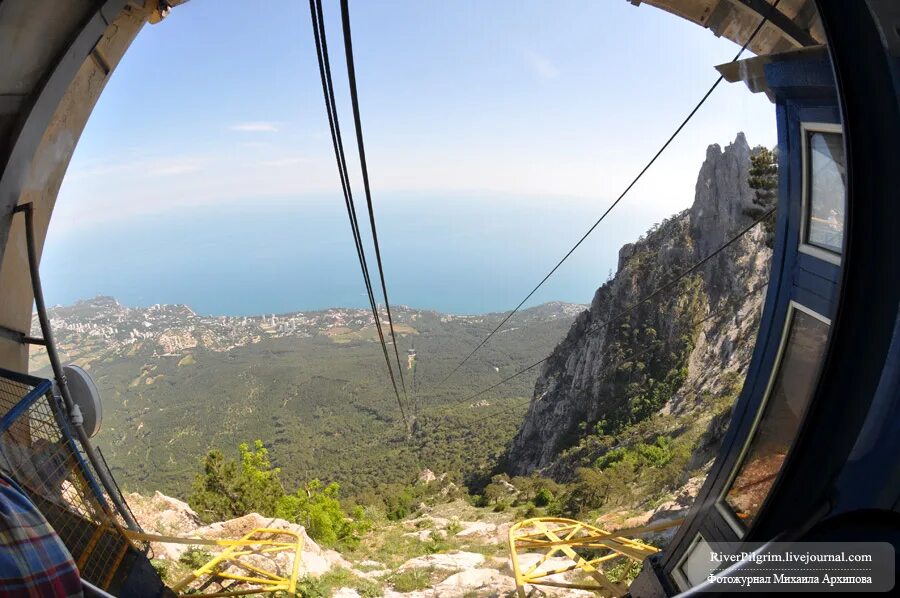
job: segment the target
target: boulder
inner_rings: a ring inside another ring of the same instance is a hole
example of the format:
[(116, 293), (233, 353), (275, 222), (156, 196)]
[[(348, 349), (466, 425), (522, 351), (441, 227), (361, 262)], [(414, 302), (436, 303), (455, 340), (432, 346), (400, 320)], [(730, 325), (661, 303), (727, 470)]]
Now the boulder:
[(477, 596), (496, 597), (504, 596), (514, 589), (514, 580), (494, 569), (483, 568), (465, 570), (452, 575), (434, 587), (434, 596), (439, 596), (443, 598), (462, 598), (476, 592)]
[(187, 534), (203, 524), (196, 512), (185, 502), (175, 498), (167, 496), (158, 491), (153, 496), (148, 498), (136, 493), (126, 494), (126, 500), (140, 526), (149, 533), (168, 535)]
[(466, 570), (477, 568), (485, 562), (484, 555), (477, 553), (458, 551), (452, 552), (426, 555), (414, 558), (407, 561), (399, 567), (398, 571), (402, 572), (407, 570), (420, 568), (424, 569), (431, 568), (439, 570), (452, 571)]
[(413, 537), (423, 542), (433, 538), (446, 539), (447, 535), (446, 530), (440, 529), (425, 529), (420, 531), (408, 532), (403, 534), (404, 537)]
[(490, 536), (495, 533), (497, 529), (497, 525), (486, 522), (459, 522), (463, 529), (456, 534), (457, 537), (485, 537)]
[[(257, 528), (263, 528), (282, 529), (299, 533), (303, 538), (302, 558), (300, 570), (300, 575), (308, 575), (317, 576), (329, 571), (334, 568), (350, 568), (351, 564), (334, 550), (325, 549), (320, 546), (307, 535), (303, 526), (290, 523), (282, 519), (264, 517), (256, 513), (251, 514), (223, 522), (218, 522), (196, 530), (194, 533), (203, 537), (237, 539)], [(274, 566), (293, 565), (293, 555), (288, 552), (279, 552), (268, 558), (273, 562)]]
[[(597, 594), (584, 590), (555, 588), (548, 586), (536, 586), (526, 585), (526, 594), (531, 595), (533, 590), (537, 591), (539, 595), (593, 598)], [(572, 565), (572, 561), (565, 557), (552, 557), (544, 562), (538, 567), (537, 571), (548, 571), (562, 568)], [(522, 571), (527, 571), (542, 559), (542, 555), (537, 553), (525, 553), (519, 555), (519, 566)], [(551, 575), (544, 578), (549, 581), (574, 583), (576, 579), (577, 572), (568, 572)]]
[(428, 484), (437, 480), (437, 476), (429, 469), (425, 469), (420, 472), (417, 480), (417, 484), (424, 485)]
[[(238, 539), (255, 529), (261, 528), (282, 529), (300, 534), (303, 540), (300, 574), (317, 576), (336, 568), (350, 568), (351, 564), (335, 551), (322, 548), (306, 534), (304, 527), (281, 519), (265, 517), (257, 513), (251, 513), (245, 516), (204, 526), (195, 512), (183, 501), (156, 492), (152, 497), (147, 498), (135, 493), (129, 494), (126, 498), (141, 526), (149, 533), (187, 538), (218, 539)], [(255, 555), (249, 558), (248, 562), (264, 569), (283, 574), (291, 570), (294, 557), (290, 550), (266, 555)], [(192, 546), (187, 544), (155, 542), (151, 544), (153, 556), (159, 559), (177, 561)], [(219, 552), (222, 548), (208, 545), (207, 550), (213, 553)]]
[(402, 522), (407, 529), (416, 529), (424, 527), (443, 529), (450, 523), (449, 519), (441, 517), (435, 517), (427, 514), (423, 516)]

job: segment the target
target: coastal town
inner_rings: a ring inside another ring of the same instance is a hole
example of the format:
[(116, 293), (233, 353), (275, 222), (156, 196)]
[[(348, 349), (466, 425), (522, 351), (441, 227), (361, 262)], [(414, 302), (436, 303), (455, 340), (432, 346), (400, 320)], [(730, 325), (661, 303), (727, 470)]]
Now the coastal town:
[[(66, 306), (55, 306), (49, 310), (51, 325), (62, 352), (76, 363), (90, 353), (88, 363), (102, 357), (144, 355), (157, 358), (182, 356), (191, 351), (202, 350), (219, 353), (271, 339), (290, 337), (299, 338), (326, 337), (337, 343), (378, 339), (372, 310), (352, 308), (331, 308), (324, 310), (248, 316), (201, 315), (186, 305), (157, 304), (147, 307), (129, 307), (108, 296), (99, 296)], [(419, 334), (415, 324), (423, 318), (440, 321), (443, 325), (454, 322), (477, 325), (497, 315), (452, 315), (394, 305), (392, 312), (395, 331), (400, 336)], [(571, 317), (585, 308), (580, 304), (548, 303), (523, 313), (520, 317), (524, 320), (531, 318), (547, 319)], [(31, 353), (32, 367), (38, 370), (46, 360), (46, 354), (42, 347), (36, 346)], [(40, 330), (36, 315), (32, 323), (32, 335), (39, 336)], [(382, 325), (387, 328), (387, 314), (381, 311)]]

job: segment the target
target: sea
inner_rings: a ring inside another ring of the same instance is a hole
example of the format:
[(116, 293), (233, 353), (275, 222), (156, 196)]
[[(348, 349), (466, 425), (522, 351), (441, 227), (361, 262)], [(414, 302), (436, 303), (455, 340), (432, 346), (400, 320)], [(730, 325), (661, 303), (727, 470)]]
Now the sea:
[[(47, 304), (66, 304), (99, 295), (109, 295), (130, 306), (147, 306), (158, 303), (186, 304), (199, 313), (211, 315), (255, 315), (368, 305), (344, 200), (338, 196), (297, 199), (261, 200), (220, 205), (212, 204), (91, 223), (51, 222), (41, 266)], [(455, 314), (473, 314), (504, 311), (515, 307), (563, 256), (605, 210), (609, 202), (539, 197), (520, 198), (483, 196), (449, 197), (399, 194), (375, 203), (378, 238), (391, 303)], [(525, 305), (554, 301), (589, 303), (596, 289), (615, 271), (620, 245), (634, 240), (663, 215), (624, 207), (613, 212)], [(356, 198), (369, 268), (379, 303), (383, 302), (364, 198)]]

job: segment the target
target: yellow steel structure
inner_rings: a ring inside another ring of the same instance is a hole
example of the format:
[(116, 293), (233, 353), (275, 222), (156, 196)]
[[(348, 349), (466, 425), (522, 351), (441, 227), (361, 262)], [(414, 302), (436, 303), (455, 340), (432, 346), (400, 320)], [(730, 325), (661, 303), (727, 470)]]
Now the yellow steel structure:
[[(126, 531), (132, 539), (155, 542), (225, 547), (208, 562), (171, 586), (172, 590), (182, 596), (190, 596), (225, 597), (280, 592), (295, 596), (304, 538), (299, 534), (288, 530), (269, 528), (257, 528), (238, 540), (222, 539), (187, 538)], [(241, 559), (253, 555), (265, 555), (293, 549), (294, 554), (292, 570), (288, 577), (270, 572)], [(225, 582), (231, 580), (231, 584), (222, 591), (207, 593), (201, 590), (214, 581)], [(188, 593), (180, 593), (199, 580), (204, 580), (199, 584), (201, 591), (195, 589)], [(234, 573), (226, 569), (242, 569), (246, 574)], [(237, 587), (246, 584), (254, 587)], [(286, 536), (291, 539), (277, 539)]]
[[(509, 531), (509, 547), (517, 593), (520, 598), (526, 598), (525, 584), (597, 591), (604, 596), (624, 596), (628, 590), (624, 584), (610, 580), (602, 569), (627, 563), (622, 578), (626, 576), (632, 566), (639, 565), (647, 557), (658, 552), (657, 548), (643, 542), (625, 536), (657, 531), (680, 524), (680, 520), (614, 532), (609, 532), (579, 521), (563, 518), (542, 517), (528, 519), (514, 524)], [(582, 583), (555, 581), (552, 576), (580, 569), (591, 578)], [(520, 552), (533, 552), (544, 551), (540, 559), (524, 571), (520, 561)], [(552, 557), (565, 555), (572, 562), (568, 565), (554, 568), (543, 568)]]

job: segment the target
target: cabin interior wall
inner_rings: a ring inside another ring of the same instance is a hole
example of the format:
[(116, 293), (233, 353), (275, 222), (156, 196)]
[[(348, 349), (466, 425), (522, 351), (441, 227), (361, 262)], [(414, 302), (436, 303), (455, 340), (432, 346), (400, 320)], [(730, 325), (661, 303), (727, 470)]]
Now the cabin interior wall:
[[(35, 235), (38, 254), (42, 251), (48, 227), (59, 189), (78, 140), (94, 106), (110, 75), (148, 18), (148, 12), (129, 6), (110, 22), (94, 47), (77, 48), (73, 45), (67, 53), (62, 52), (69, 42), (63, 41), (58, 60), (45, 64), (46, 72), (34, 82), (35, 90), (28, 102), (23, 102), (21, 113), (17, 115), (18, 126), (11, 127), (11, 134), (3, 145), (7, 151), (4, 179), (21, 181), (12, 192), (14, 197), (4, 197), (12, 206), (33, 203)], [(0, 326), (27, 333), (30, 329), (33, 302), (23, 215), (12, 215), (1, 225), (7, 229), (0, 237), (0, 245), (5, 238), (6, 243), (0, 252), (0, 287), (2, 294), (0, 305)], [(22, 124), (28, 120), (30, 110), (36, 110), (38, 94), (54, 92), (45, 82), (49, 80), (49, 74), (65, 61), (77, 61), (78, 66), (46, 122), (29, 161), (13, 163), (9, 158), (18, 143), (29, 143), (24, 137), (31, 133)], [(0, 338), (0, 367), (25, 372), (28, 366), (28, 347)], [(0, 10), (0, 31), (15, 26), (2, 21), (10, 12)], [(84, 15), (70, 15), (70, 22), (79, 27), (84, 25)], [(79, 29), (72, 27), (67, 36), (57, 35), (60, 40), (70, 40), (76, 38)], [(2, 76), (11, 78), (21, 75), (10, 68)], [(0, 80), (0, 86), (9, 88), (10, 82)], [(10, 172), (15, 167), (19, 172)]]

